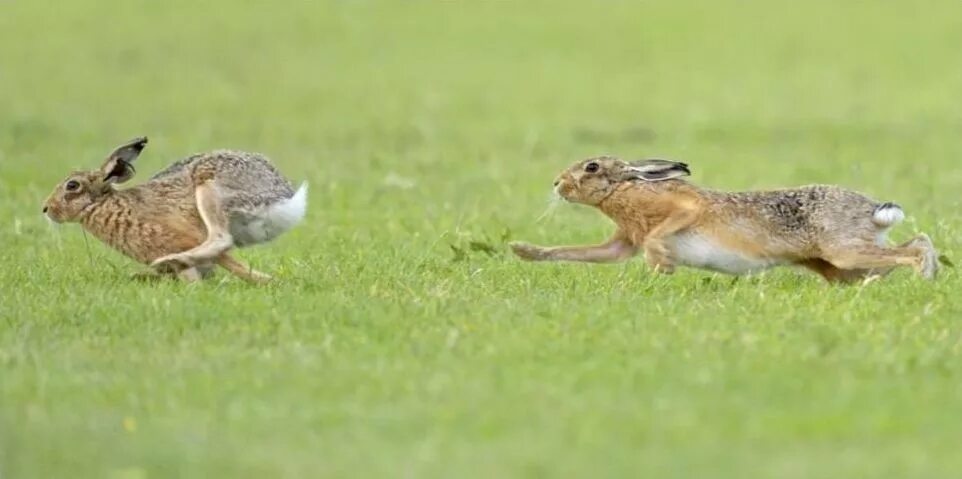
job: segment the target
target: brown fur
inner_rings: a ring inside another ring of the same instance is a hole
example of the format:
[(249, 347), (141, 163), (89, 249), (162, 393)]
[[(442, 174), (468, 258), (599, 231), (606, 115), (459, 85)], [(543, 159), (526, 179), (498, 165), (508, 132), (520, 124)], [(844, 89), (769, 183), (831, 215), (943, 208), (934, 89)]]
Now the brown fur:
[(922, 235), (903, 245), (889, 247), (879, 243), (895, 220), (885, 223), (874, 216), (880, 208), (899, 208), (895, 205), (879, 203), (857, 192), (830, 185), (816, 185), (784, 190), (732, 193), (704, 189), (680, 179), (690, 173), (686, 164), (655, 160), (629, 163), (613, 157), (597, 157), (578, 162), (564, 171), (555, 182), (556, 192), (566, 200), (596, 207), (615, 222), (618, 230), (609, 242), (600, 245), (545, 248), (524, 243), (512, 243), (515, 253), (523, 259), (541, 261), (559, 260), (602, 262), (623, 260), (643, 250), (648, 264), (658, 272), (672, 273), (679, 258), (704, 260), (704, 267), (732, 273), (775, 265), (796, 265), (812, 270), (831, 282), (851, 282), (871, 276), (885, 274), (898, 266), (911, 266), (928, 278), (934, 278), (938, 265), (936, 252), (927, 236)]
[[(55, 222), (76, 222), (103, 242), (141, 263), (154, 266), (157, 272), (177, 275), (186, 281), (198, 281), (215, 263), (247, 281), (262, 282), (270, 276), (254, 270), (229, 255), (228, 251), (234, 244), (229, 232), (230, 214), (256, 212), (273, 202), (291, 197), (293, 191), (288, 183), (260, 156), (239, 152), (224, 151), (192, 156), (172, 165), (143, 184), (122, 190), (114, 186), (133, 177), (132, 163), (146, 144), (146, 138), (139, 138), (118, 147), (98, 170), (74, 172), (56, 187), (44, 203), (44, 213)], [(218, 247), (191, 254), (210, 242), (217, 235)], [(242, 188), (245, 194), (235, 193)], [(201, 203), (206, 197), (208, 205)]]

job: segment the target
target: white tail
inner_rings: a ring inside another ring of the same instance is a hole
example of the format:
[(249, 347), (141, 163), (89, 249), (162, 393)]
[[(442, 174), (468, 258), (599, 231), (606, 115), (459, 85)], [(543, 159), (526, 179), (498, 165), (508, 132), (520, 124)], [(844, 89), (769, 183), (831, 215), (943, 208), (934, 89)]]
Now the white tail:
[(278, 234), (288, 230), (303, 220), (306, 213), (308, 184), (304, 181), (295, 193), (291, 198), (277, 203), (271, 206), (266, 213), (265, 220), (272, 225), (274, 229), (278, 230)]
[(873, 214), (872, 220), (878, 227), (887, 228), (897, 224), (904, 220), (905, 216), (901, 207), (893, 203), (884, 203), (876, 208)]
[(307, 198), (307, 183), (304, 181), (292, 197), (278, 202), (257, 213), (238, 218), (233, 218), (231, 222), (231, 233), (234, 238), (235, 246), (244, 247), (267, 242), (276, 238), (303, 220), (306, 212)]

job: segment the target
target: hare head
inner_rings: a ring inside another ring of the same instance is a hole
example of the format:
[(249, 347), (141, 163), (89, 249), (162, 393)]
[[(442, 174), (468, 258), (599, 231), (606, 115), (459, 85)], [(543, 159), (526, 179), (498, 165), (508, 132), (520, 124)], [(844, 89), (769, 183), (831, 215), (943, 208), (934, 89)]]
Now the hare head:
[(87, 171), (76, 171), (72, 173), (57, 186), (43, 204), (43, 213), (53, 221), (59, 223), (80, 221), (87, 209), (114, 191), (114, 185), (126, 182), (134, 176), (135, 170), (132, 164), (147, 144), (147, 137), (139, 137), (116, 148), (107, 158), (99, 169)]
[(691, 175), (686, 164), (671, 161), (654, 159), (629, 162), (613, 157), (603, 156), (591, 158), (575, 163), (560, 174), (554, 182), (555, 192), (567, 201), (595, 206), (601, 203), (625, 182), (636, 181), (657, 182)]

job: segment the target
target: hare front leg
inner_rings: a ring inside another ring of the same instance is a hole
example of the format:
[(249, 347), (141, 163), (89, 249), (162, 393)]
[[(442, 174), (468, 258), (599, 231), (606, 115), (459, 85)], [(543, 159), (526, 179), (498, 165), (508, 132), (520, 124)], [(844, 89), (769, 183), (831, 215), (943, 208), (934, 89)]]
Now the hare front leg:
[(178, 263), (186, 267), (190, 267), (211, 262), (233, 247), (233, 239), (229, 231), (229, 221), (227, 215), (222, 206), (220, 198), (212, 179), (197, 186), (195, 190), (196, 207), (207, 229), (207, 239), (201, 244), (187, 251), (164, 256), (154, 261), (151, 266), (157, 267), (167, 263)]
[(511, 242), (510, 246), (515, 254), (523, 260), (532, 261), (572, 261), (602, 263), (623, 261), (637, 254), (637, 248), (627, 240), (627, 235), (619, 231), (608, 241), (602, 244), (587, 246), (575, 246), (543, 247), (521, 242)]
[(188, 283), (198, 282), (208, 276), (211, 270), (211, 265), (187, 266), (178, 262), (169, 262), (158, 265), (150, 270), (136, 273), (130, 277), (133, 279), (142, 281), (153, 280), (161, 280), (167, 278), (176, 278)]
[(188, 283), (192, 283), (200, 281), (202, 277), (200, 273), (196, 267), (188, 267), (181, 270), (177, 273), (178, 278), (183, 281)]
[(688, 209), (678, 210), (670, 215), (649, 232), (645, 238), (643, 245), (646, 262), (657, 272), (668, 274), (674, 273), (674, 265), (670, 258), (670, 253), (665, 243), (665, 239), (694, 224), (698, 216), (697, 211)]
[(144, 282), (151, 281), (158, 281), (166, 279), (177, 278), (187, 282), (192, 282), (207, 278), (212, 274), (214, 265), (199, 265), (195, 267), (185, 268), (178, 270), (172, 267), (177, 265), (172, 263), (168, 263), (160, 268), (149, 269), (131, 274), (130, 279)]

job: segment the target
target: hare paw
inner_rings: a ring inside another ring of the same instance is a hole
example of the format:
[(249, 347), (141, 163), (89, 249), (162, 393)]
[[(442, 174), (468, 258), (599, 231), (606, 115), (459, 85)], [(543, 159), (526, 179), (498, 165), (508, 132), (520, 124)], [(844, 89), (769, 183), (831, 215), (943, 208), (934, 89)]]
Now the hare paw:
[(935, 248), (929, 236), (923, 233), (904, 245), (915, 248), (919, 251), (919, 255), (913, 266), (917, 273), (921, 275), (924, 279), (933, 280), (937, 277), (940, 267), (939, 253)]
[(514, 253), (520, 258), (527, 261), (536, 261), (545, 259), (546, 255), (546, 249), (541, 247), (527, 243), (521, 242), (511, 242), (509, 245)]
[(653, 269), (656, 273), (667, 274), (669, 275), (675, 273), (675, 266), (671, 264), (666, 262), (658, 263), (651, 265)]
[(201, 274), (196, 267), (188, 267), (181, 270), (177, 273), (178, 278), (182, 281), (188, 283), (195, 283), (200, 281), (203, 279)]
[(919, 271), (923, 278), (930, 280), (936, 279), (940, 268), (939, 253), (935, 248), (930, 238), (927, 235), (923, 234), (912, 242), (923, 249), (922, 259), (919, 266)]
[(256, 284), (266, 284), (272, 281), (273, 277), (268, 274), (254, 270), (252, 270), (250, 276), (249, 280)]
[(151, 264), (151, 266), (158, 269), (172, 269), (177, 270), (185, 268), (189, 268), (194, 266), (192, 259), (188, 256), (181, 253), (167, 255), (154, 260)]
[(652, 243), (646, 245), (645, 251), (645, 259), (649, 266), (657, 272), (667, 274), (672, 274), (675, 269), (674, 265), (669, 259), (669, 251), (662, 243)]
[(155, 270), (147, 270), (138, 272), (130, 274), (130, 279), (136, 281), (147, 282), (163, 280), (166, 276)]

